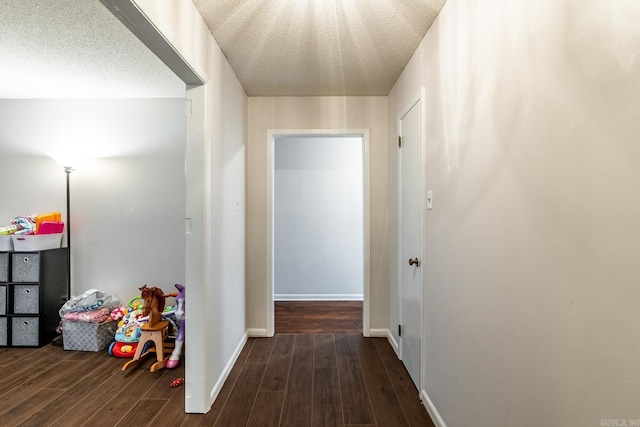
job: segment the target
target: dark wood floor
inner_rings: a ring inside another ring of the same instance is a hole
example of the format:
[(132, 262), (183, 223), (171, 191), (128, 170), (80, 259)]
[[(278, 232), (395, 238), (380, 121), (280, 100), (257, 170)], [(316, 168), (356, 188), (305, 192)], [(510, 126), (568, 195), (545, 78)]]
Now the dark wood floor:
[(363, 328), (362, 321), (362, 315), (363, 305), (362, 301), (275, 301), (275, 333), (361, 333)]
[(189, 415), (186, 422), (212, 426), (382, 426), (434, 426), (419, 399), (418, 393), (401, 362), (397, 358), (387, 340), (383, 338), (365, 338), (360, 334), (322, 334), (280, 334), (272, 338), (253, 338), (249, 339), (211, 411), (205, 415)]
[(433, 426), (404, 367), (385, 338), (365, 338), (359, 333), (334, 333), (298, 334), (277, 333), (274, 338), (249, 338), (212, 408), (207, 414), (184, 414), (184, 387), (171, 388), (171, 381), (184, 375), (183, 364), (174, 370), (164, 369), (154, 373), (149, 373), (150, 359), (136, 369), (123, 372), (119, 369), (126, 359), (111, 357), (105, 352), (76, 352), (49, 345), (39, 349), (0, 348), (0, 426), (190, 426), (194, 425), (231, 427), (236, 426)]

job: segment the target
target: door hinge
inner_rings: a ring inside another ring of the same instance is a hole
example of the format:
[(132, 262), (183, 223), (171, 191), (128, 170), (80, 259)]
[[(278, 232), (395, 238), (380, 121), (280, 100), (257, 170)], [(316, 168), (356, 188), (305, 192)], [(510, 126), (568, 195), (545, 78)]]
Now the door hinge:
[(398, 325), (398, 336), (401, 337), (402, 335), (402, 325)]
[(398, 148), (402, 148), (402, 137), (400, 136), (398, 136)]

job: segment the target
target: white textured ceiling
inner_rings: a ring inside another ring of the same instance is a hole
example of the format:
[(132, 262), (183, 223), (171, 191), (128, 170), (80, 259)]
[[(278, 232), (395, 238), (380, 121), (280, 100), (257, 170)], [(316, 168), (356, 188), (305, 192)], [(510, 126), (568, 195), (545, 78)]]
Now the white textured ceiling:
[(130, 98), (185, 97), (185, 87), (183, 82), (97, 0), (0, 0), (0, 98)]
[[(248, 94), (254, 96), (387, 95), (446, 0), (193, 0), (204, 18)], [(184, 96), (184, 83), (97, 0), (0, 0), (0, 98), (131, 98)]]
[(413, 53), (442, 7), (446, 0), (276, 0), (250, 1), (228, 0), (193, 0), (249, 96), (387, 95)]

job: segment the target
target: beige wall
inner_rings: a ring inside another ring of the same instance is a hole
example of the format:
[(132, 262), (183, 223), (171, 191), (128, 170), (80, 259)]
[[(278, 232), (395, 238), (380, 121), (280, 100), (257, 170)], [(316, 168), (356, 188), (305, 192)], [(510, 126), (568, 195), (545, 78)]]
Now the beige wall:
[(251, 329), (267, 330), (267, 243), (266, 239), (267, 225), (267, 129), (370, 129), (371, 195), (370, 207), (371, 249), (370, 292), (370, 328), (385, 329), (389, 323), (388, 308), (388, 278), (387, 197), (387, 102), (386, 97), (251, 97), (248, 104), (247, 191), (247, 327)]
[(247, 96), (219, 47), (193, 4), (190, 0), (177, 0), (159, 2), (154, 0), (135, 0), (136, 4), (190, 67), (201, 77), (205, 84), (187, 91), (187, 99), (191, 100), (191, 111), (187, 116), (186, 161), (187, 217), (191, 219), (191, 232), (186, 235), (186, 340), (188, 348), (185, 352), (186, 370), (185, 407), (187, 412), (208, 412), (246, 339), (244, 269), (245, 251), (245, 167), (244, 163), (247, 119)]
[[(640, 269), (637, 264), (640, 251), (640, 59), (640, 5), (637, 1), (579, 0), (536, 2), (449, 0), (389, 96), (389, 137), (396, 135), (396, 115), (423, 84), (426, 88), (426, 188), (434, 191), (434, 209), (427, 212), (424, 296), (423, 389), (447, 426), (599, 426), (602, 419), (640, 420), (640, 327)], [(395, 212), (396, 149), (389, 150), (391, 212)], [(393, 263), (391, 295), (395, 293), (395, 246), (389, 256)], [(397, 311), (392, 312), (391, 324), (397, 324)]]

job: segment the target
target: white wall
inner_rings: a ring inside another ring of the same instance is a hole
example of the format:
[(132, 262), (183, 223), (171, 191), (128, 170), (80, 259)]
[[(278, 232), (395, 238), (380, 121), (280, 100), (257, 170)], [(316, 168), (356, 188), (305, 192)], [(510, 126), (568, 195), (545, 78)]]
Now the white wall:
[[(434, 190), (434, 209), (427, 212), (424, 295), (423, 390), (447, 425), (592, 426), (611, 419), (639, 420), (637, 397), (640, 393), (640, 333), (638, 319), (640, 271), (636, 263), (640, 247), (640, 166), (640, 118), (639, 3), (634, 1), (572, 0), (533, 2), (449, 0), (389, 95), (389, 139), (395, 139), (397, 114), (424, 84), (426, 91), (426, 188)], [(389, 147), (391, 225), (396, 222), (396, 149)], [(396, 295), (396, 247), (392, 247), (392, 295)], [(391, 325), (397, 324), (396, 300), (392, 302)], [(391, 241), (396, 240), (395, 227), (390, 227)]]
[(388, 186), (387, 169), (387, 97), (251, 97), (248, 104), (247, 191), (247, 327), (251, 329), (267, 330), (267, 235), (267, 133), (269, 129), (370, 129), (370, 185), (371, 189), (370, 212), (371, 246), (370, 289), (371, 310), (370, 329), (386, 329), (389, 323), (388, 310), (388, 281), (387, 190)]
[[(66, 222), (66, 196), (65, 173), (46, 153), (52, 151), (85, 150), (106, 156), (81, 164), (70, 176), (71, 204), (72, 294), (78, 294), (90, 288), (97, 288), (113, 294), (126, 302), (140, 293), (138, 288), (146, 283), (171, 291), (174, 283), (184, 283), (184, 226), (185, 204), (184, 149), (185, 130), (184, 99), (158, 99), (98, 100), (0, 100), (0, 177), (4, 184), (0, 189), (0, 224), (5, 225), (16, 216), (59, 211)], [(83, 145), (74, 145), (81, 135)]]
[(363, 285), (363, 142), (361, 137), (277, 137), (275, 141), (274, 176), (274, 290), (275, 300), (319, 300), (362, 299)]
[(204, 86), (188, 88), (187, 98), (192, 100), (192, 110), (188, 116), (186, 161), (187, 191), (187, 217), (191, 218), (191, 233), (187, 235), (186, 279), (187, 283), (187, 333), (185, 405), (187, 412), (208, 412), (246, 339), (245, 304), (245, 152), (247, 117), (247, 96), (235, 75), (191, 0), (177, 0), (169, 2), (159, 2), (155, 0), (136, 0), (134, 3), (184, 61), (204, 82)]

